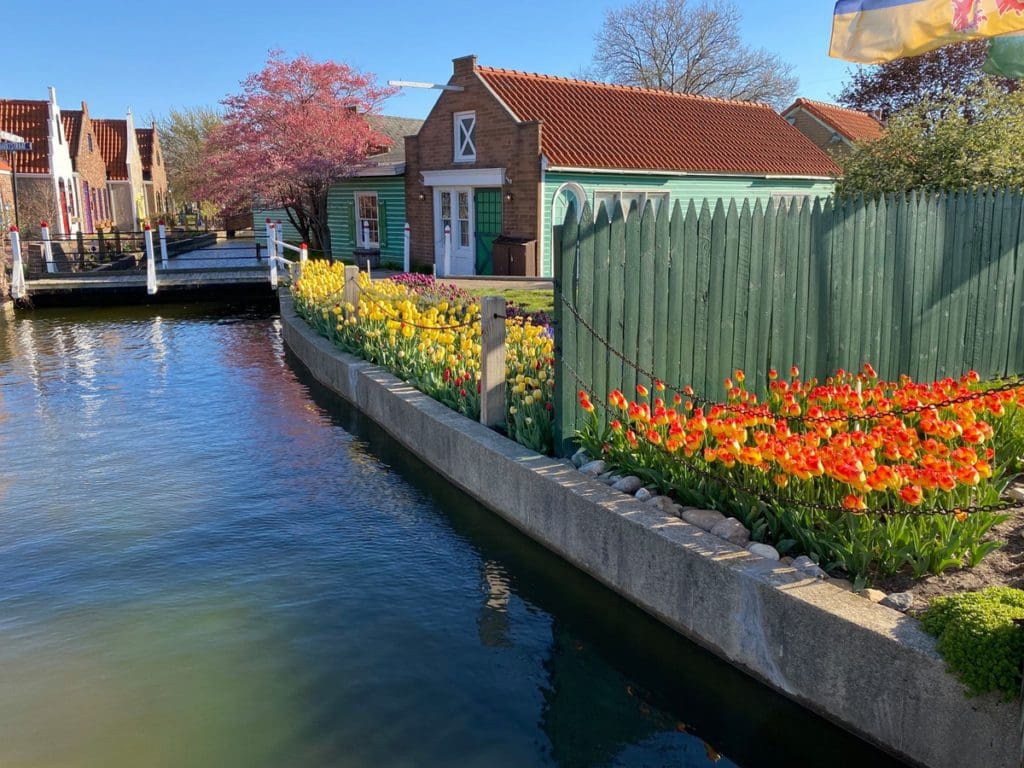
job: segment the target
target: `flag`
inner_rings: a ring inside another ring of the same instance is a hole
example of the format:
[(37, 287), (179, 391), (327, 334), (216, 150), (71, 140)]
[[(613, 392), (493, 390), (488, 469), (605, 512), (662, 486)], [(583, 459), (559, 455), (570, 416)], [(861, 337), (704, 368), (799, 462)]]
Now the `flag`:
[(835, 5), (830, 56), (862, 63), (878, 63), (919, 55), (948, 44), (997, 36), (1024, 30), (1024, 0), (838, 0)]
[(988, 58), (983, 66), (983, 71), (991, 75), (1015, 79), (1024, 79), (1024, 33), (1013, 33), (994, 38), (990, 41), (989, 46)]

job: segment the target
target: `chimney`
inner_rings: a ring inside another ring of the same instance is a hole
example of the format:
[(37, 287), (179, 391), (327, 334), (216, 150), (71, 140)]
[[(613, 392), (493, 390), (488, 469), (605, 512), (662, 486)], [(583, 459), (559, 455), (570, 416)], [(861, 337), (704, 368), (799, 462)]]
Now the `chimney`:
[(453, 60), (453, 75), (457, 77), (471, 76), (476, 68), (477, 59), (476, 55), (467, 55)]
[(50, 103), (55, 105), (57, 102), (56, 91), (53, 86), (49, 86), (48, 89), (49, 99)]

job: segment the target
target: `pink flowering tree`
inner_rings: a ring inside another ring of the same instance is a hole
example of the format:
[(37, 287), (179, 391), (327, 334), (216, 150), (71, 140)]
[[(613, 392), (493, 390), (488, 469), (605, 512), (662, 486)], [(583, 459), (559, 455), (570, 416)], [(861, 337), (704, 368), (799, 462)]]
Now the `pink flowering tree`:
[(288, 61), (280, 51), (273, 51), (262, 71), (250, 75), (242, 83), (242, 93), (224, 98), (224, 123), (212, 131), (204, 149), (203, 197), (217, 202), (224, 211), (247, 210), (256, 198), (269, 207), (284, 207), (292, 224), (312, 247), (331, 255), (331, 241), (327, 213), (328, 190), (333, 183), (350, 177), (366, 165), (368, 156), (386, 149), (391, 140), (373, 130), (365, 118), (378, 112), (383, 101), (395, 91), (377, 86), (374, 77), (338, 62), (316, 62), (304, 55)]

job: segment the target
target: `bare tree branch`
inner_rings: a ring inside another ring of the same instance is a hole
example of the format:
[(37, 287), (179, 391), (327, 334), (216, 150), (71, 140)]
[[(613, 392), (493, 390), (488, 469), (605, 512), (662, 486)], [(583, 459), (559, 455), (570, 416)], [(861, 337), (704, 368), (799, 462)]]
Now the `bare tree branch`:
[(623, 8), (607, 12), (602, 28), (595, 37), (595, 50), (590, 71), (606, 81), (655, 89), (770, 103), (780, 109), (792, 100), (798, 83), (792, 68), (770, 52), (745, 45), (739, 35), (740, 11), (731, 0), (707, 0), (692, 4), (684, 0), (635, 0)]

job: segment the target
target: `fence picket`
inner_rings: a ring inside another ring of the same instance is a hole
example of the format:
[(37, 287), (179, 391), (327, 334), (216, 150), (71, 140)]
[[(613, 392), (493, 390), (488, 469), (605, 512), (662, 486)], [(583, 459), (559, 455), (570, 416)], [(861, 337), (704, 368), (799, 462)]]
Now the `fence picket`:
[[(634, 358), (644, 370), (652, 371), (655, 361), (654, 347), (655, 327), (655, 215), (652, 201), (648, 200), (642, 211), (636, 211), (640, 224), (640, 255), (638, 323), (638, 341), (637, 354)], [(645, 378), (639, 377), (647, 387), (653, 386), (653, 382)]]
[[(582, 214), (579, 221), (576, 275), (576, 299), (574, 303), (581, 316), (592, 322), (594, 315), (594, 298), (593, 291), (594, 281), (595, 237), (595, 223), (589, 201), (583, 205)], [(591, 384), (594, 380), (593, 375), (593, 360), (594, 346), (600, 344), (588, 330), (579, 327), (577, 333), (575, 369), (583, 380)]]
[(709, 310), (709, 295), (711, 275), (712, 214), (706, 199), (701, 206), (697, 232), (697, 258), (695, 316), (693, 339), (693, 360), (692, 385), (704, 393), (707, 370), (707, 353)]
[[(609, 312), (610, 244), (611, 226), (606, 206), (599, 206), (595, 227), (593, 285), (593, 325), (598, 334), (607, 339), (609, 335)], [(592, 351), (593, 389), (596, 397), (604, 398), (609, 390), (608, 383), (609, 365), (608, 350), (596, 339)]]
[(653, 335), (653, 361), (652, 370), (663, 380), (667, 380), (669, 375), (668, 355), (669, 337), (675, 324), (669, 322), (669, 287), (671, 276), (671, 270), (669, 244), (669, 212), (667, 203), (662, 203), (654, 214), (654, 248), (652, 278), (654, 282), (654, 295), (653, 310), (654, 316)]
[[(623, 350), (625, 334), (624, 323), (626, 246), (625, 222), (622, 207), (616, 204), (612, 217), (609, 241), (609, 264), (608, 337), (609, 345), (616, 350)], [(608, 391), (624, 389), (624, 367), (620, 359), (609, 354), (609, 370), (607, 383)], [(600, 398), (608, 393), (595, 393)]]
[(697, 357), (694, 352), (696, 319), (701, 310), (698, 306), (699, 296), (698, 281), (699, 265), (699, 221), (697, 209), (693, 201), (689, 201), (683, 225), (683, 237), (679, 243), (672, 243), (672, 255), (673, 263), (680, 262), (683, 269), (683, 299), (681, 304), (682, 316), (679, 328), (679, 378), (674, 382), (678, 387), (696, 381), (695, 363)]
[(657, 329), (665, 345), (666, 362), (664, 375), (667, 382), (678, 387), (684, 379), (680, 369), (681, 351), (681, 341), (686, 332), (683, 323), (684, 314), (683, 310), (685, 270), (684, 255), (681, 248), (685, 224), (680, 203), (676, 201), (672, 207), (671, 218), (669, 225), (669, 242), (659, 244), (659, 251), (664, 244), (668, 264), (668, 277), (663, 279), (667, 287), (668, 307), (664, 324)]

